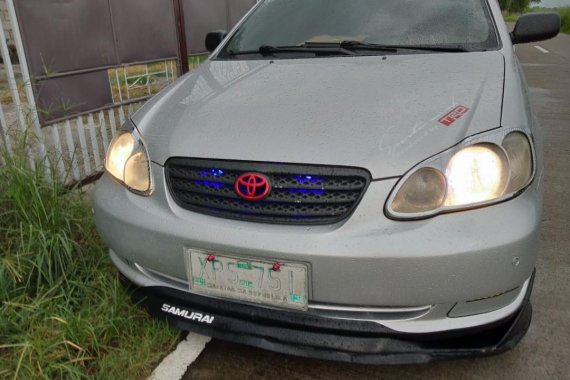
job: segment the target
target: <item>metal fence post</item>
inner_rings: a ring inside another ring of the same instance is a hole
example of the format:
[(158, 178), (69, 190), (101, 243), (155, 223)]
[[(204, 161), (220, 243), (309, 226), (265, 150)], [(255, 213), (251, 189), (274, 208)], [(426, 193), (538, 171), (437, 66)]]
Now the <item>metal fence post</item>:
[[(12, 64), (2, 20), (0, 18), (0, 50), (3, 60), (10, 92), (13, 99), (13, 103), (15, 107), (18, 120), (18, 125), (21, 132), (25, 132), (26, 126), (18, 90), (17, 83)], [(4, 138), (9, 153), (12, 153), (12, 149), (10, 141), (9, 130), (9, 126), (6, 121), (3, 110), (0, 110), (0, 120), (2, 123), (2, 130), (5, 135)], [(28, 152), (28, 163), (32, 168), (34, 165), (33, 156)]]
[(177, 39), (178, 44), (177, 59), (177, 63), (178, 75), (179, 77), (189, 72), (189, 65), (187, 44), (185, 30), (184, 9), (182, 0), (173, 0), (174, 14), (175, 18)]
[(36, 103), (27, 61), (23, 44), (19, 23), (15, 9), (14, 0), (6, 0), (8, 10), (13, 31), (13, 35), (19, 59), (22, 76), (24, 83), (26, 95), (29, 107), (29, 116), (35, 131), (40, 159), (44, 160), (44, 165), (46, 170), (46, 174), (51, 177), (51, 170), (49, 161), (47, 156)]
[[(2, 105), (0, 102), (0, 137), (5, 147), (6, 151), (8, 154), (12, 154), (13, 152), (8, 128), (3, 110)], [(0, 150), (0, 157), (1, 159), (1, 154), (2, 152)]]
[(6, 37), (2, 20), (0, 18), (0, 46), (5, 68), (10, 91), (13, 99), (14, 104), (16, 108), (19, 126), (22, 131), (24, 131), (26, 127), (25, 121), (21, 106), (21, 102), (18, 91), (16, 79), (14, 72)]

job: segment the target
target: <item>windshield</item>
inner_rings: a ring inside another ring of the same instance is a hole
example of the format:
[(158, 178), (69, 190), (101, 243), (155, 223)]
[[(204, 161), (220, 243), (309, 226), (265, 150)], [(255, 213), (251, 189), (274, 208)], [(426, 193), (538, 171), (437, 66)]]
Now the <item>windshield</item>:
[[(498, 48), (498, 40), (485, 0), (265, 0), (248, 18), (239, 28), (221, 52), (219, 58), (239, 55), (239, 52), (256, 52), (261, 47), (305, 47), (316, 44), (338, 44), (351, 42), (352, 50), (357, 50), (363, 44), (385, 45), (403, 47), (409, 46), (424, 47), (451, 47), (469, 51), (494, 49)], [(299, 54), (298, 48), (293, 53)]]

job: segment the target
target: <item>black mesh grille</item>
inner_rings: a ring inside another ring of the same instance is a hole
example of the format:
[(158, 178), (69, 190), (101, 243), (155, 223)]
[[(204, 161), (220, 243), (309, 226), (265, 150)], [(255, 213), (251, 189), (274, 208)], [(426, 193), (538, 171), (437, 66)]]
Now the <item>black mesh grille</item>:
[[(251, 162), (193, 159), (187, 158), (173, 158), (167, 161), (165, 169), (167, 182), (171, 194), (176, 203), (183, 208), (200, 213), (239, 220), (272, 223), (307, 225), (335, 223), (348, 217), (356, 207), (371, 180), (369, 172), (363, 169), (289, 164), (274, 164)], [(236, 180), (244, 173), (261, 173), (271, 181), (271, 192), (265, 199), (258, 201), (247, 201), (238, 196), (234, 188)]]

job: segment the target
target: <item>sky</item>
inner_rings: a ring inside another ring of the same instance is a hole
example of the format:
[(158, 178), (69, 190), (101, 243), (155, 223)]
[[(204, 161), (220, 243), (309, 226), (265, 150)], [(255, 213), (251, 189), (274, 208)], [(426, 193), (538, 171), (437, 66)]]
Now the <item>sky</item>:
[(538, 4), (539, 6), (546, 7), (568, 6), (570, 6), (570, 0), (542, 0), (540, 4)]

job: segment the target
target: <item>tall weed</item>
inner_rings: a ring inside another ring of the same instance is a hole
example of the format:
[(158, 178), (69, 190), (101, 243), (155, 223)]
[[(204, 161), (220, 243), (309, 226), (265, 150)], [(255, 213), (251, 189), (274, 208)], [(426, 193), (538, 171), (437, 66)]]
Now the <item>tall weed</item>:
[(109, 263), (105, 249), (97, 236), (88, 201), (80, 189), (67, 189), (46, 174), (44, 162), (37, 162), (34, 168), (29, 168), (27, 137), (23, 136), (11, 155), (1, 152), (4, 164), (0, 166), (0, 379), (144, 379), (160, 359), (169, 352), (178, 341), (179, 333), (162, 323), (150, 319), (145, 312), (132, 304), (128, 294), (120, 285), (115, 271)]

